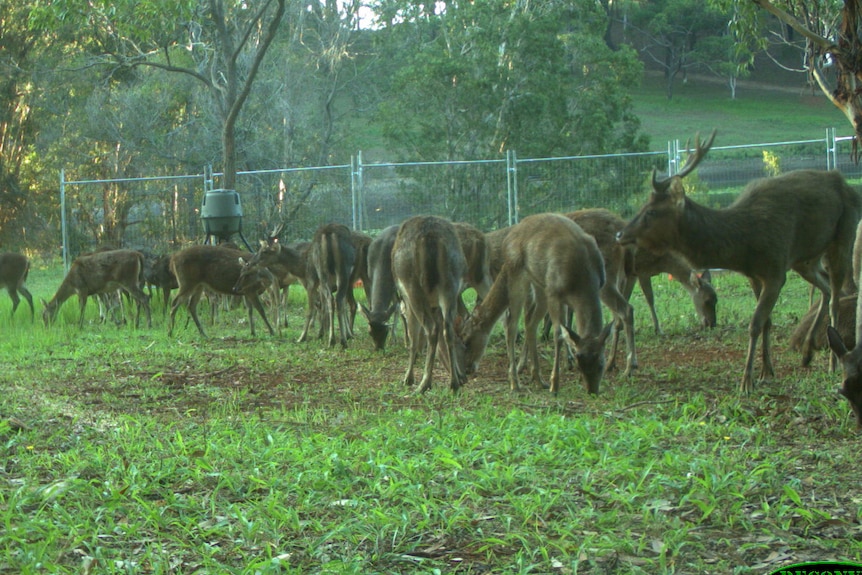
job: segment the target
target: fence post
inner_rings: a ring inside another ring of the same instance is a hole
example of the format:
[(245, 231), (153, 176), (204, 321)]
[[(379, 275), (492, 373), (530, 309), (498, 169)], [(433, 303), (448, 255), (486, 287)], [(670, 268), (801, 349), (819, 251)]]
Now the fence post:
[(69, 257), (68, 234), (66, 214), (65, 187), (65, 171), (63, 167), (60, 173), (60, 187), (61, 221), (61, 236), (64, 270), (67, 273), (70, 267)]
[(826, 170), (837, 169), (837, 145), (835, 128), (826, 128)]
[(517, 160), (515, 150), (507, 150), (506, 159), (507, 181), (507, 194), (508, 226), (518, 223), (518, 209)]
[(358, 231), (364, 231), (364, 225), (363, 210), (364, 212), (362, 161), (362, 153), (360, 149), (355, 156), (351, 156), (351, 181), (352, 203), (352, 218), (353, 228)]

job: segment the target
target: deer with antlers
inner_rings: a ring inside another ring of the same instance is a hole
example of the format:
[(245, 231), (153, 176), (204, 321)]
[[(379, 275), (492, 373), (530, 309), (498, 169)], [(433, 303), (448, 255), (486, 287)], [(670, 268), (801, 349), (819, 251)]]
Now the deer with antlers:
[[(774, 377), (770, 345), (771, 313), (786, 279), (787, 271), (792, 269), (822, 292), (820, 318), (829, 308), (831, 325), (838, 325), (840, 291), (850, 267), (856, 227), (862, 213), (862, 199), (837, 171), (800, 170), (751, 182), (732, 205), (723, 209), (712, 209), (697, 203), (686, 196), (683, 179), (697, 167), (711, 147), (715, 137), (715, 130), (705, 143), (696, 138), (695, 148), (678, 174), (662, 179), (652, 176), (653, 191), (647, 203), (617, 236), (622, 245), (636, 244), (641, 248), (659, 252), (676, 251), (698, 269), (723, 268), (741, 273), (748, 277), (757, 301), (749, 327), (749, 343), (740, 389), (744, 394), (753, 391), (753, 369), (758, 341), (762, 336), (760, 380)], [(814, 321), (806, 340), (806, 354), (810, 354), (812, 340), (820, 322)], [(824, 270), (821, 257), (829, 270)], [(831, 367), (836, 367), (833, 355)]]

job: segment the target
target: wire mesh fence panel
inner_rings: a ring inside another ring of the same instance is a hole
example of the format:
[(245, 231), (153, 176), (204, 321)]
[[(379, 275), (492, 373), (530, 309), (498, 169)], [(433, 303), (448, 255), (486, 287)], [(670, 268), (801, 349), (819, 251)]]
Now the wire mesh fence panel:
[(201, 233), (198, 215), (202, 180), (200, 176), (175, 177), (73, 182), (64, 185), (66, 250), (69, 257), (103, 248), (129, 248), (146, 250), (156, 253), (168, 251), (176, 246), (193, 241)]
[(508, 218), (507, 208), (506, 162), (501, 160), (493, 161), (415, 163), (405, 164), (375, 164), (363, 166), (362, 205), (362, 219), (365, 231), (374, 232), (398, 223), (413, 215), (435, 215), (458, 221), (470, 223), (484, 230), (491, 229), (504, 225)]
[[(743, 146), (713, 146), (695, 172), (686, 177), (686, 193), (694, 200), (714, 208), (726, 207), (732, 203), (747, 184), (755, 179), (772, 176), (798, 169), (826, 169), (825, 140), (775, 143)], [(681, 150), (680, 164), (684, 163), (686, 158), (686, 150)]]
[[(503, 227), (528, 215), (543, 212), (562, 212), (602, 206), (629, 218), (647, 199), (652, 171), (665, 178), (669, 167), (679, 170), (688, 154), (676, 141), (666, 151), (638, 154), (515, 160), (513, 153), (507, 160), (349, 165), (241, 172), (237, 174), (237, 189), (243, 206), (242, 233), (252, 247), (280, 226), (282, 241), (309, 240), (320, 225), (335, 222), (372, 234), (414, 215), (429, 214), (467, 222), (487, 231)], [(205, 239), (201, 216), (202, 199), (209, 182), (204, 175), (60, 182), (64, 191), (66, 248), (70, 257), (102, 247), (125, 247), (164, 253)], [(728, 206), (750, 180), (802, 168), (824, 169), (835, 165), (855, 184), (862, 178), (862, 167), (855, 161), (852, 140), (833, 136), (818, 140), (734, 146), (714, 146), (696, 171), (686, 177), (686, 191), (694, 200), (712, 207)]]
[(517, 161), (518, 187), (518, 213), (520, 218), (536, 213), (549, 212), (568, 212), (580, 209), (600, 207), (607, 208), (622, 214), (628, 214), (636, 208), (649, 173), (653, 168), (667, 165), (667, 153), (655, 153), (559, 158), (535, 160), (521, 160)]
[(284, 241), (310, 240), (319, 226), (329, 223), (340, 223), (351, 227), (353, 223), (353, 209), (350, 173), (350, 165), (249, 172), (237, 173), (237, 187), (243, 202), (243, 232), (253, 245), (259, 240), (267, 238), (276, 227), (283, 224), (280, 238)]

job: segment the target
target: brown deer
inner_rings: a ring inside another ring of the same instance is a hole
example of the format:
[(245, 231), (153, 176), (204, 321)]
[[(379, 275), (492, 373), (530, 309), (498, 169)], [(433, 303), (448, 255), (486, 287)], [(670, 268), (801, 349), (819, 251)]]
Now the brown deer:
[[(748, 277), (758, 301), (749, 326), (749, 345), (740, 388), (744, 394), (753, 391), (753, 368), (758, 341), (762, 337), (762, 366), (760, 378), (765, 380), (774, 377), (770, 345), (771, 313), (786, 279), (786, 272), (791, 269), (822, 291), (821, 310), (829, 309), (831, 325), (838, 325), (839, 316), (839, 293), (851, 265), (851, 255), (856, 226), (862, 212), (862, 199), (838, 171), (801, 170), (751, 182), (732, 205), (723, 209), (712, 209), (696, 203), (686, 196), (682, 180), (698, 165), (710, 148), (715, 137), (714, 133), (703, 145), (697, 137), (695, 148), (678, 174), (659, 181), (654, 171), (652, 181), (653, 191), (648, 202), (617, 236), (623, 245), (636, 244), (641, 248), (661, 253), (667, 251), (677, 252), (698, 269), (721, 268), (739, 272)], [(815, 320), (806, 339), (804, 355), (812, 354), (811, 343), (819, 322)], [(829, 270), (828, 276), (820, 262), (822, 256)]]
[(178, 288), (178, 284), (176, 278), (171, 271), (169, 266), (171, 257), (168, 253), (149, 259), (145, 259), (145, 264), (144, 277), (145, 283), (156, 288), (161, 291), (163, 303), (163, 313), (166, 314), (170, 303), (170, 297), (172, 290)]
[(463, 384), (465, 377), (454, 327), (458, 304), (467, 265), (455, 227), (447, 220), (434, 216), (417, 216), (408, 219), (401, 224), (392, 249), (392, 271), (406, 310), (408, 337), (410, 344), (408, 367), (403, 382), (411, 387), (414, 382), (414, 367), (420, 348), (426, 346), (426, 360), (423, 376), (415, 391), (421, 393), (430, 389), (435, 357), (441, 335), (447, 357), (443, 359), (450, 372), (450, 389), (456, 393)]
[[(464, 280), (464, 288), (473, 288), (476, 292), (478, 301), (484, 298), (490, 290), (493, 280), (490, 270), (491, 262), (491, 252), (484, 233), (472, 225), (461, 222), (454, 222), (453, 225), (462, 247), (467, 264)], [(459, 304), (460, 314), (466, 317), (466, 308), (461, 300)]]
[(710, 329), (717, 325), (717, 313), (716, 309), (718, 298), (717, 294), (711, 283), (711, 275), (708, 269), (699, 275), (681, 256), (670, 252), (656, 254), (648, 250), (637, 250), (635, 254), (634, 275), (630, 277), (625, 290), (626, 298), (630, 297), (636, 280), (640, 287), (650, 310), (655, 332), (658, 334), (662, 333), (655, 307), (655, 301), (651, 278), (662, 273), (669, 274), (686, 289), (690, 296), (702, 326)]
[(318, 293), (321, 300), (329, 332), (329, 345), (334, 346), (336, 341), (335, 326), (337, 320), (341, 346), (346, 349), (348, 337), (352, 337), (352, 324), (347, 307), (349, 298), (353, 289), (351, 281), (356, 257), (356, 250), (349, 228), (341, 224), (332, 223), (321, 226), (315, 233), (310, 249), (310, 257), (312, 276), (312, 289)]
[[(606, 280), (600, 291), (600, 299), (611, 311), (615, 319), (624, 330), (627, 350), (626, 367), (623, 375), (629, 376), (637, 366), (637, 360), (634, 336), (634, 310), (628, 300), (630, 293), (623, 295), (627, 282), (627, 278), (634, 274), (634, 254), (632, 249), (623, 246), (616, 241), (616, 234), (625, 226), (625, 221), (607, 209), (585, 209), (565, 214), (595, 239), (604, 260)], [(613, 339), (608, 364), (614, 366), (617, 348), (617, 330)]]
[(151, 316), (148, 296), (142, 291), (144, 259), (143, 253), (135, 250), (122, 249), (95, 252), (87, 255), (82, 255), (75, 259), (53, 298), (49, 302), (44, 302), (43, 319), (46, 325), (53, 322), (61, 305), (74, 294), (78, 296), (80, 314), (79, 319), (79, 327), (83, 327), (88, 296), (116, 292), (119, 288), (124, 290), (137, 302), (136, 328), (139, 324), (141, 307), (146, 312), (147, 326), (151, 328)]
[[(848, 348), (853, 348), (856, 343), (855, 335), (857, 294), (842, 296), (839, 301), (840, 312), (839, 317), (839, 323), (835, 328)], [(811, 329), (811, 325), (816, 319), (819, 309), (819, 302), (815, 302), (800, 320), (794, 329), (788, 341), (788, 345), (792, 350), (801, 352), (807, 336)], [(827, 328), (826, 322), (820, 322), (820, 326), (814, 336), (811, 349), (816, 350), (828, 349)]]
[[(170, 268), (177, 280), (179, 287), (178, 292), (173, 301), (168, 324), (168, 337), (172, 335), (176, 313), (181, 306), (186, 306), (201, 335), (206, 338), (206, 334), (197, 315), (197, 306), (205, 288), (220, 294), (235, 295), (233, 290), (243, 268), (241, 258), (249, 256), (247, 252), (223, 246), (205, 245), (195, 245), (174, 253), (170, 261)], [(268, 287), (256, 282), (247, 291), (241, 292), (247, 307), (251, 334), (256, 336), (253, 310), (257, 310), (267, 327), (271, 335), (275, 334), (258, 296)]]
[(395, 310), (397, 303), (397, 293), (392, 268), (392, 251), (400, 226), (396, 224), (386, 228), (375, 237), (370, 244), (367, 251), (367, 268), (371, 284), (371, 290), (368, 299), (369, 306), (360, 304), (360, 311), (368, 323), (370, 336), (376, 350), (383, 350), (390, 330), (390, 319)]
[(0, 255), (0, 286), (5, 287), (12, 301), (12, 308), (11, 315), (14, 315), (20, 302), (19, 294), (25, 298), (31, 310), (31, 321), (35, 316), (35, 311), (32, 296), (25, 286), (26, 281), (29, 273), (30, 265), (29, 259), (24, 255), (15, 253), (4, 253)]
[[(465, 367), (473, 373), (487, 345), (489, 335), (496, 321), (507, 311), (506, 333), (510, 386), (513, 391), (520, 388), (515, 350), (518, 322), (531, 293), (535, 295), (535, 304), (528, 307), (525, 329), (525, 348), (531, 356), (533, 383), (545, 387), (539, 372), (536, 334), (538, 323), (548, 311), (553, 322), (554, 354), (550, 388), (553, 393), (558, 393), (560, 385), (561, 344), (563, 340), (575, 350), (577, 364), (585, 379), (589, 393), (598, 393), (605, 366), (604, 345), (614, 323), (603, 326), (600, 292), (606, 280), (603, 258), (594, 238), (565, 216), (549, 213), (529, 216), (509, 229), (501, 246), (502, 266), (487, 297), (478, 305), (459, 331), (465, 347)], [(577, 333), (567, 327), (564, 315), (566, 305), (576, 313)]]

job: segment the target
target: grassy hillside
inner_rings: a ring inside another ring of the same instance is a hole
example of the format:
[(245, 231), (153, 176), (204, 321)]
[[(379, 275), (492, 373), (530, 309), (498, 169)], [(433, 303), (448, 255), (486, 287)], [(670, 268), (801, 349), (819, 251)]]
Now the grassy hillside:
[(848, 135), (852, 132), (844, 116), (819, 92), (814, 92), (801, 86), (774, 86), (752, 82), (743, 82), (737, 91), (737, 99), (731, 99), (729, 87), (714, 78), (690, 77), (688, 83), (679, 82), (675, 87), (673, 100), (666, 99), (664, 81), (660, 75), (647, 75), (634, 100), (636, 114), (641, 118), (643, 131), (650, 136), (653, 149), (661, 149), (668, 140), (692, 137), (696, 131), (707, 132), (714, 127), (719, 128), (719, 145), (730, 145), (814, 139), (824, 137), (826, 128), (837, 127), (839, 135)]

